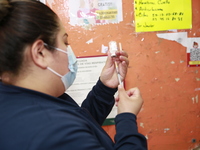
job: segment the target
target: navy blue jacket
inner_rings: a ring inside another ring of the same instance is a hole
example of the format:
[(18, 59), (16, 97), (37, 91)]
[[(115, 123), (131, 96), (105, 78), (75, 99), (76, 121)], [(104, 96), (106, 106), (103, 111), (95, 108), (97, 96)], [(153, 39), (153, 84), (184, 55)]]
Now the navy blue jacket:
[(136, 116), (130, 113), (124, 113), (117, 115), (115, 119), (116, 127), (116, 132), (115, 141), (114, 143), (107, 134), (101, 127), (102, 124), (114, 105), (114, 100), (113, 96), (117, 89), (112, 89), (105, 86), (99, 80), (88, 95), (80, 108), (75, 101), (68, 95), (64, 94), (58, 98), (35, 91), (10, 85), (6, 85), (0, 82), (0, 150), (146, 150), (147, 148), (146, 138), (142, 135), (138, 133), (136, 122)]

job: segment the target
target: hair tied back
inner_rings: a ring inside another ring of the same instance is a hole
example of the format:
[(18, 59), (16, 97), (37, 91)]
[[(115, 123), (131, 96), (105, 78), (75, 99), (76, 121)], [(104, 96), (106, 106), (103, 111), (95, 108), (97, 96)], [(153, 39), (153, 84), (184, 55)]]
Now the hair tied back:
[(1, 23), (4, 19), (4, 17), (6, 17), (9, 13), (9, 9), (10, 11), (11, 5), (9, 4), (9, 0), (0, 0), (0, 21)]

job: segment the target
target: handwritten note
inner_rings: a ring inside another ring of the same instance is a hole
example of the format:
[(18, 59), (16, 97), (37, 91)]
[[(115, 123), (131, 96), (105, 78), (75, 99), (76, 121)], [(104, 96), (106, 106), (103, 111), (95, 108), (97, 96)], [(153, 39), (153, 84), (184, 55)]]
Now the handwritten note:
[(192, 15), (191, 0), (136, 0), (134, 1), (135, 19), (135, 26), (136, 32), (160, 31), (166, 30), (179, 29), (190, 29), (192, 26)]

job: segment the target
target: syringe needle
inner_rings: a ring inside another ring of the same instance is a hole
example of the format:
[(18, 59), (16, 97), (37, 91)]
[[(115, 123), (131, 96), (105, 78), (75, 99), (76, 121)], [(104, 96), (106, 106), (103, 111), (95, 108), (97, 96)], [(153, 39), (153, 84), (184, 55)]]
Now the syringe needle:
[(119, 50), (122, 51), (122, 46), (120, 42), (119, 45)]
[(120, 76), (117, 62), (115, 60), (115, 66), (117, 74), (118, 80), (120, 85), (122, 85), (121, 77)]

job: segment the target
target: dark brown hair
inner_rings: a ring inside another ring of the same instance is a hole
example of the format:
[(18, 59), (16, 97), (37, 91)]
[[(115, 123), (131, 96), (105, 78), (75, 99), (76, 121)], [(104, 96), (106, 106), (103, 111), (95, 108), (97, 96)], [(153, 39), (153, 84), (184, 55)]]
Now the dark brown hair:
[(58, 32), (59, 28), (58, 17), (49, 7), (38, 1), (34, 0), (0, 0), (0, 76), (5, 72), (9, 72), (14, 74), (18, 74), (22, 65), (23, 60), (23, 56), (24, 50), (27, 45), (32, 44), (35, 40), (40, 39), (46, 43), (50, 45), (55, 46), (56, 42), (56, 36)]

